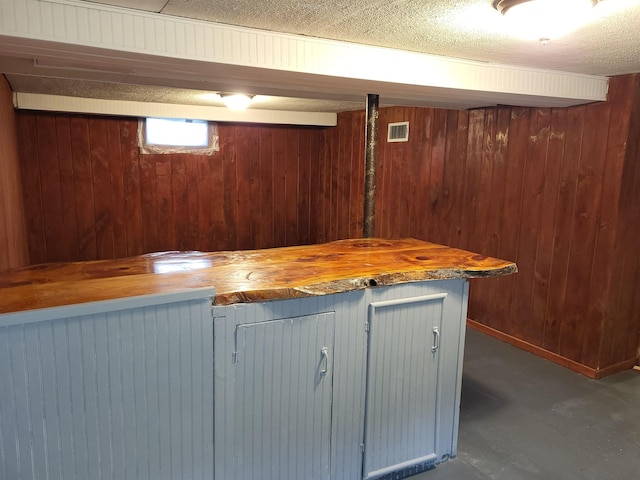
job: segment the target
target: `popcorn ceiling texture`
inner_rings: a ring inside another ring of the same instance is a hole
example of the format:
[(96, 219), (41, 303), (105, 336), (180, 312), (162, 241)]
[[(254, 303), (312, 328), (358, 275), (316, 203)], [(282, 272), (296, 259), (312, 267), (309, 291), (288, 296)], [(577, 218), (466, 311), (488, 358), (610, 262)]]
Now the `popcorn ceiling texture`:
[(594, 21), (571, 35), (543, 45), (536, 41), (526, 41), (518, 39), (509, 33), (505, 20), (492, 6), (493, 0), (247, 0), (169, 0), (160, 13), (235, 25), (433, 54), (496, 63), (601, 75), (615, 75), (640, 71), (640, 0), (603, 0), (593, 9)]

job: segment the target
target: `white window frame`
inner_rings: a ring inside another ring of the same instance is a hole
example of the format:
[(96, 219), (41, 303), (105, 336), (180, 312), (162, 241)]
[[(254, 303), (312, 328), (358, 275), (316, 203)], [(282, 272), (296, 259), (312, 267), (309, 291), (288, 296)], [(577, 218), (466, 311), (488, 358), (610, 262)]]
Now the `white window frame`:
[(161, 120), (168, 120), (179, 124), (200, 123), (207, 123), (207, 141), (206, 145), (179, 145), (169, 144), (151, 143), (147, 141), (147, 118), (140, 118), (138, 124), (138, 146), (142, 154), (174, 154), (178, 153), (206, 155), (212, 155), (219, 150), (219, 141), (217, 131), (217, 123), (200, 120), (178, 119), (173, 118), (169, 119), (158, 119)]

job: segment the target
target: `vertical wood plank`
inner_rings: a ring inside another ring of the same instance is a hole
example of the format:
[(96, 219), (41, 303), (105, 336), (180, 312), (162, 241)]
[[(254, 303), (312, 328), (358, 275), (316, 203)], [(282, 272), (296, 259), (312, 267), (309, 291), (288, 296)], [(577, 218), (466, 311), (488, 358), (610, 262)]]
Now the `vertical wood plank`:
[(172, 172), (171, 156), (165, 155), (153, 155), (154, 159), (154, 169), (149, 172), (153, 180), (150, 180), (156, 184), (156, 198), (152, 200), (156, 206), (157, 218), (157, 223), (156, 227), (157, 233), (156, 243), (152, 251), (162, 251), (171, 249), (171, 245), (175, 245), (175, 230), (173, 209)]
[[(419, 237), (418, 230), (429, 221), (429, 211), (425, 197), (426, 188), (429, 184), (431, 139), (431, 119), (426, 110), (421, 110), (418, 115), (415, 108), (406, 108), (404, 120), (409, 122), (409, 135), (412, 141), (405, 144), (405, 155), (409, 168), (412, 173), (409, 178), (407, 206), (408, 216), (408, 237)], [(415, 137), (412, 139), (412, 127)]]
[[(339, 127), (324, 130), (319, 143), (318, 160), (318, 164), (313, 166), (315, 174), (311, 184), (311, 194), (313, 202), (314, 219), (311, 238), (314, 243), (324, 243), (327, 237), (329, 212), (331, 202), (327, 201), (330, 197), (329, 167), (331, 163), (330, 159), (335, 136)], [(338, 114), (338, 126), (342, 123), (344, 118), (343, 114)]]
[(299, 136), (298, 132), (288, 128), (283, 128), (284, 140), (285, 141), (283, 154), (284, 168), (284, 203), (283, 207), (284, 213), (284, 245), (290, 245), (296, 243), (298, 235), (298, 207), (297, 207), (299, 195), (298, 189), (299, 165)]
[(438, 228), (439, 234), (443, 244), (452, 245), (451, 240), (451, 224), (455, 221), (454, 216), (454, 200), (456, 193), (456, 186), (459, 185), (458, 177), (460, 168), (460, 163), (456, 161), (457, 153), (457, 145), (458, 111), (447, 111), (446, 120), (446, 129), (447, 135), (445, 140), (444, 163), (442, 191), (441, 197), (439, 203), (439, 209), (440, 227)]
[(310, 140), (311, 162), (309, 168), (309, 234), (309, 243), (321, 243), (319, 240), (320, 231), (323, 225), (323, 216), (322, 205), (324, 204), (321, 191), (322, 177), (322, 170), (324, 162), (324, 142), (327, 141), (327, 137), (334, 128), (329, 129), (322, 129), (316, 134), (312, 135)]
[(261, 208), (260, 227), (260, 241), (257, 248), (267, 248), (275, 245), (274, 234), (274, 193), (275, 189), (274, 178), (274, 139), (272, 129), (265, 129), (260, 131), (260, 169), (259, 173), (260, 179), (260, 193), (259, 200)]
[(200, 202), (199, 193), (199, 186), (200, 180), (199, 173), (200, 165), (203, 159), (204, 155), (196, 155), (186, 159), (185, 166), (185, 171), (186, 181), (185, 188), (187, 220), (186, 223), (186, 232), (183, 232), (184, 247), (180, 247), (186, 250), (200, 250), (199, 232), (207, 228), (200, 225), (200, 217), (199, 206)]
[[(612, 79), (610, 85), (610, 98), (625, 106), (620, 109), (629, 112), (629, 123), (619, 188), (617, 232), (614, 249), (615, 253), (611, 260), (613, 274), (604, 318), (599, 361), (603, 367), (637, 357), (640, 350), (640, 336), (636, 339), (634, 334), (628, 332), (640, 332), (640, 309), (637, 287), (640, 276), (640, 257), (637, 253), (637, 240), (640, 234), (640, 146), (635, 139), (640, 131), (640, 110), (637, 105), (640, 98), (640, 79), (638, 75), (634, 75)], [(615, 126), (621, 119), (612, 117), (611, 130), (614, 135), (613, 142), (608, 150), (607, 167), (605, 171), (605, 190), (602, 197), (611, 195), (611, 188), (618, 186), (607, 181), (612, 175), (617, 176), (616, 168), (609, 166), (609, 162), (615, 165), (619, 162), (621, 136), (626, 126), (619, 127), (622, 131), (614, 130)], [(603, 201), (603, 211), (601, 215), (601, 229), (610, 234), (614, 225), (611, 220), (610, 200)], [(607, 254), (600, 249), (600, 257)], [(602, 239), (599, 235), (599, 246)], [(603, 238), (608, 239), (606, 233)]]
[(45, 232), (42, 205), (42, 195), (40, 185), (40, 173), (37, 152), (37, 140), (36, 115), (32, 113), (17, 115), (17, 127), (20, 159), (21, 175), (23, 183), (26, 229), (29, 253), (31, 263), (41, 263), (47, 261), (47, 249), (44, 232)]
[(220, 151), (223, 162), (223, 175), (224, 217), (224, 222), (220, 231), (224, 236), (221, 243), (219, 244), (219, 248), (238, 249), (238, 203), (237, 190), (238, 186), (237, 165), (237, 141), (238, 125), (234, 125), (220, 126)]
[(261, 178), (260, 174), (261, 170), (260, 141), (261, 131), (265, 128), (261, 127), (253, 127), (248, 141), (249, 145), (249, 187), (250, 191), (249, 196), (249, 206), (251, 222), (251, 238), (249, 244), (251, 248), (260, 248), (261, 242), (261, 219), (264, 214), (260, 193), (261, 193)]
[(566, 293), (572, 238), (572, 222), (575, 205), (576, 192), (585, 114), (585, 107), (575, 107), (567, 110), (567, 118), (565, 132), (563, 155), (561, 161), (560, 183), (559, 188), (554, 229), (553, 259), (551, 267), (550, 286), (550, 293), (547, 303), (547, 315), (542, 344), (544, 348), (557, 353), (559, 348), (560, 332), (564, 315), (563, 310)]
[(495, 213), (490, 210), (491, 196), (491, 187), (493, 183), (495, 148), (495, 133), (497, 126), (497, 113), (496, 109), (486, 109), (485, 111), (479, 144), (475, 147), (480, 150), (476, 152), (477, 164), (477, 173), (478, 177), (475, 218), (475, 225), (471, 239), (469, 243), (474, 250), (486, 254), (488, 246), (489, 229), (489, 224)]
[[(497, 123), (497, 109), (486, 109), (484, 119), (481, 142), (481, 149), (478, 160), (478, 187), (475, 220), (476, 226), (473, 233), (473, 240), (470, 245), (473, 251), (487, 253), (489, 237), (489, 227), (492, 220), (496, 215), (494, 211), (490, 210), (490, 205), (492, 198), (493, 170), (493, 163)], [(469, 284), (474, 294), (470, 297), (469, 313), (474, 317), (485, 318), (485, 313), (492, 286), (489, 282), (473, 281)]]
[(40, 183), (41, 187), (44, 233), (47, 253), (46, 261), (62, 261), (66, 259), (64, 226), (62, 210), (62, 199), (60, 173), (58, 162), (58, 148), (55, 116), (50, 114), (38, 114), (36, 118), (37, 140), (37, 157), (39, 164)]
[(274, 169), (273, 184), (273, 246), (277, 247), (286, 245), (286, 160), (286, 131), (282, 128), (275, 128), (273, 138), (273, 165)]
[(353, 162), (353, 153), (354, 124), (353, 120), (355, 115), (352, 111), (350, 121), (341, 129), (338, 144), (338, 155), (339, 161), (335, 163), (336, 185), (336, 228), (335, 239), (339, 239), (348, 237), (349, 222), (349, 211), (351, 183), (350, 175)]
[(71, 117), (71, 138), (75, 193), (82, 201), (76, 203), (76, 214), (78, 230), (79, 260), (95, 260), (98, 256), (97, 247), (92, 166), (88, 119), (84, 117)]
[(143, 201), (141, 181), (144, 173), (143, 164), (140, 159), (136, 136), (138, 125), (135, 119), (125, 119), (120, 122), (121, 157), (123, 163), (124, 185), (124, 201), (126, 216), (125, 224), (126, 226), (127, 252), (129, 256), (143, 253), (149, 251), (145, 249), (146, 243), (145, 220), (148, 220), (143, 215)]
[(232, 189), (231, 185), (227, 186), (225, 179), (226, 171), (231, 169), (222, 147), (224, 141), (224, 137), (229, 130), (220, 126), (219, 128), (221, 147), (220, 155), (214, 160), (209, 160), (208, 165), (210, 183), (206, 186), (206, 190), (210, 196), (208, 205), (204, 206), (210, 210), (210, 218), (209, 222), (210, 230), (208, 233), (210, 238), (210, 250), (221, 250), (230, 245), (226, 230), (232, 227), (226, 221), (226, 208), (225, 203), (227, 199), (226, 189)]
[(478, 183), (481, 181), (481, 166), (483, 142), (484, 122), (485, 113), (483, 109), (477, 109), (469, 112), (469, 118), (468, 137), (466, 149), (465, 173), (463, 179), (463, 194), (461, 218), (460, 225), (461, 231), (458, 246), (465, 249), (472, 249), (474, 241), (474, 233), (476, 226), (476, 219), (478, 203), (479, 187)]
[(198, 161), (193, 163), (195, 171), (193, 174), (197, 177), (196, 183), (198, 204), (196, 209), (198, 230), (197, 235), (197, 249), (203, 251), (209, 251), (213, 250), (213, 240), (211, 218), (211, 211), (215, 208), (211, 200), (212, 176), (210, 164), (215, 162), (216, 167), (219, 163), (219, 158), (217, 154), (215, 157), (199, 156)]
[(308, 245), (310, 242), (310, 226), (311, 220), (310, 211), (311, 165), (315, 153), (311, 148), (312, 136), (317, 136), (318, 133), (309, 128), (305, 128), (298, 131), (298, 156), (299, 160), (298, 165), (298, 198), (297, 203), (298, 209), (297, 216), (298, 220), (296, 244), (303, 245)]
[[(584, 318), (585, 327), (580, 359), (581, 363), (594, 367), (599, 367), (601, 363), (602, 347), (611, 338), (611, 334), (619, 331), (618, 328), (605, 328), (607, 304), (614, 275), (625, 278), (624, 267), (619, 271), (613, 268), (617, 254), (615, 247), (617, 228), (622, 222), (619, 218), (621, 193), (628, 136), (631, 116), (621, 115), (613, 112), (630, 112), (633, 107), (634, 95), (632, 77), (626, 77), (621, 84), (615, 81), (611, 82), (608, 97), (608, 102), (611, 114), (607, 129), (603, 128), (606, 124), (601, 125), (601, 130), (606, 130), (606, 147), (602, 149), (601, 199), (596, 206), (598, 213), (594, 222), (596, 235), (593, 254), (592, 269), (588, 297), (589, 301)], [(613, 362), (623, 361), (634, 357), (634, 353), (621, 345), (617, 350), (622, 355)], [(633, 295), (629, 294), (619, 300), (620, 311), (632, 312), (627, 307), (632, 301)], [(624, 284), (634, 281), (632, 273)], [(619, 253), (626, 257), (626, 249), (621, 249)], [(634, 234), (625, 231), (625, 235)]]
[[(387, 151), (390, 155), (392, 168), (390, 172), (393, 186), (393, 191), (388, 189), (386, 198), (392, 208), (395, 202), (395, 208), (388, 213), (391, 215), (390, 222), (391, 227), (389, 234), (392, 238), (398, 238), (404, 236), (402, 231), (410, 229), (410, 218), (409, 205), (411, 202), (411, 180), (414, 175), (406, 175), (410, 170), (409, 156), (407, 155), (408, 147), (407, 143), (394, 143), (387, 145)], [(394, 122), (407, 121), (407, 109), (403, 107), (392, 107), (391, 114), (387, 117), (388, 123)], [(387, 128), (382, 131), (381, 139), (386, 139)]]
[(430, 110), (433, 117), (431, 124), (431, 131), (430, 135), (432, 139), (430, 164), (429, 185), (426, 191), (429, 211), (429, 221), (418, 232), (420, 238), (436, 243), (444, 244), (447, 242), (446, 229), (444, 226), (443, 213), (445, 181), (445, 164), (447, 129), (447, 111), (442, 109)]
[(526, 152), (522, 188), (522, 199), (520, 215), (520, 227), (518, 232), (517, 255), (517, 262), (519, 266), (519, 274), (514, 284), (513, 297), (518, 300), (513, 303), (511, 313), (514, 319), (523, 319), (512, 323), (512, 334), (520, 338), (532, 339), (534, 343), (539, 344), (542, 336), (542, 329), (543, 319), (532, 318), (532, 296), (535, 280), (535, 270), (541, 213), (541, 200), (544, 188), (546, 157), (549, 132), (549, 112), (541, 109), (531, 109), (527, 137), (525, 144)]
[(111, 258), (115, 256), (112, 198), (111, 175), (109, 156), (108, 121), (104, 118), (93, 118), (88, 120), (92, 180), (94, 196), (94, 205), (95, 231), (97, 254), (96, 258)]
[[(509, 134), (510, 111), (509, 107), (498, 107), (488, 123), (485, 137), (487, 142), (486, 153), (491, 152), (492, 173), (489, 187), (488, 214), (486, 221), (486, 234), (480, 253), (495, 257), (499, 255), (501, 240), (501, 232), (504, 219), (502, 214), (504, 207), (504, 198), (506, 187), (507, 154)], [(496, 278), (481, 282), (473, 282), (474, 295), (470, 296), (469, 313), (470, 318), (483, 318), (487, 325), (496, 328), (497, 320), (494, 310), (496, 302), (504, 302), (501, 283), (505, 278)], [(480, 283), (486, 296), (482, 297), (483, 292), (477, 293), (476, 283)]]
[(570, 274), (567, 281), (563, 320), (560, 332), (559, 354), (569, 358), (581, 358), (586, 326), (584, 321), (589, 300), (590, 283), (593, 272), (593, 263), (597, 234), (597, 223), (598, 209), (601, 198), (608, 130), (601, 125), (609, 125), (611, 110), (607, 103), (587, 105), (581, 149), (582, 153), (579, 167), (575, 206), (572, 229), (573, 242), (569, 259), (569, 268)]
[(455, 175), (451, 180), (450, 186), (451, 208), (449, 218), (449, 237), (448, 245), (456, 247), (461, 247), (463, 242), (462, 235), (462, 219), (464, 207), (464, 182), (460, 181), (464, 177), (466, 168), (469, 121), (469, 111), (459, 111), (454, 119), (458, 122), (453, 129), (451, 154), (448, 157), (448, 161), (456, 165)]
[(78, 200), (75, 189), (73, 165), (73, 157), (71, 139), (70, 117), (67, 115), (60, 115), (56, 117), (56, 134), (58, 141), (58, 155), (59, 175), (61, 186), (61, 199), (62, 217), (64, 232), (64, 236), (66, 247), (65, 256), (64, 260), (75, 260), (79, 259), (79, 250), (77, 230), (76, 204)]
[(253, 230), (254, 226), (253, 215), (259, 213), (259, 207), (256, 209), (252, 197), (251, 174), (252, 160), (251, 156), (252, 152), (251, 143), (252, 132), (254, 127), (248, 126), (237, 127), (236, 132), (236, 190), (234, 194), (237, 207), (237, 217), (236, 221), (237, 239), (237, 248), (242, 249), (248, 249), (252, 247)]
[(125, 204), (125, 181), (123, 167), (122, 150), (119, 119), (107, 118), (108, 158), (108, 172), (110, 177), (111, 191), (112, 227), (113, 231), (114, 251), (115, 258), (123, 258), (128, 256), (126, 219), (129, 214), (126, 209)]
[(158, 205), (157, 177), (156, 172), (156, 155), (146, 154), (139, 156), (140, 180), (140, 195), (142, 224), (143, 242), (143, 251), (148, 252), (159, 251), (160, 242), (158, 224), (159, 224)]
[(531, 309), (536, 328), (537, 344), (543, 344), (545, 337), (545, 331), (548, 318), (548, 300), (550, 296), (550, 285), (552, 281), (552, 271), (555, 254), (554, 248), (555, 226), (557, 221), (558, 203), (560, 190), (567, 123), (567, 109), (553, 109), (550, 114), (550, 118), (543, 191), (540, 205), (541, 213), (535, 267)]
[(168, 238), (164, 249), (185, 250), (196, 249), (190, 242), (190, 228), (191, 212), (189, 208), (189, 195), (187, 171), (187, 164), (193, 162), (196, 158), (179, 155), (170, 155), (168, 159), (169, 166), (168, 170), (170, 179), (170, 196), (171, 200), (170, 205), (171, 217), (173, 220), (173, 235)]
[(349, 135), (353, 127), (351, 122), (352, 112), (349, 112), (348, 116), (349, 120), (342, 127), (337, 133), (336, 138), (337, 141), (334, 148), (336, 153), (330, 157), (330, 164), (328, 172), (329, 192), (329, 200), (328, 204), (329, 208), (328, 223), (328, 236), (327, 240), (337, 240), (340, 236), (340, 164), (343, 158), (347, 161), (351, 160), (346, 151), (344, 143), (346, 135)]
[[(524, 108), (512, 108), (509, 128), (508, 161), (506, 175), (506, 179), (503, 214), (505, 219), (502, 225), (500, 251), (499, 255), (511, 259), (517, 259), (517, 250), (518, 234), (520, 226), (520, 218), (519, 214), (522, 202), (523, 176), (525, 165), (526, 151), (530, 117), (529, 110)], [(500, 286), (502, 292), (502, 300), (496, 306), (495, 311), (496, 317), (500, 319), (498, 324), (501, 331), (511, 333), (512, 329), (510, 313), (513, 300), (512, 290), (516, 281), (515, 276), (510, 276), (503, 279)]]

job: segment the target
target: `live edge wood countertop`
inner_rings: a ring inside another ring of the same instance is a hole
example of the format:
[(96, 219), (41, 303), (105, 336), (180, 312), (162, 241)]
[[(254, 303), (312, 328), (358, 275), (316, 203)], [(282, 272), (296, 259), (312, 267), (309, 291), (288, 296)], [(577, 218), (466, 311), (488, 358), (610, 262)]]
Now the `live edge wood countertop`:
[(515, 263), (414, 239), (389, 240), (376, 238), (341, 240), (325, 244), (242, 251), (198, 252), (167, 252), (148, 254), (123, 259), (64, 263), (50, 263), (9, 270), (0, 274), (0, 314), (143, 295), (167, 293), (204, 287), (215, 287), (215, 304), (220, 305), (321, 295), (424, 280), (489, 277), (512, 274), (518, 270)]

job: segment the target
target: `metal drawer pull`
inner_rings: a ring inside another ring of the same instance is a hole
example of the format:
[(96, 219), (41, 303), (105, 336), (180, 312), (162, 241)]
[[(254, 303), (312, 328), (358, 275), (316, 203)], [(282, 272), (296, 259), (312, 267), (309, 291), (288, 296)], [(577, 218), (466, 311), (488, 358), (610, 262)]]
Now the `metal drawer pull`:
[(440, 336), (439, 327), (435, 326), (437, 327), (433, 327), (433, 342), (431, 350), (435, 353), (439, 348), (440, 344)]
[(324, 361), (324, 365), (321, 368), (319, 373), (321, 377), (326, 375), (328, 371), (329, 365), (329, 354), (328, 347), (324, 346), (326, 347), (322, 347), (321, 352), (321, 360), (320, 358), (321, 365)]

